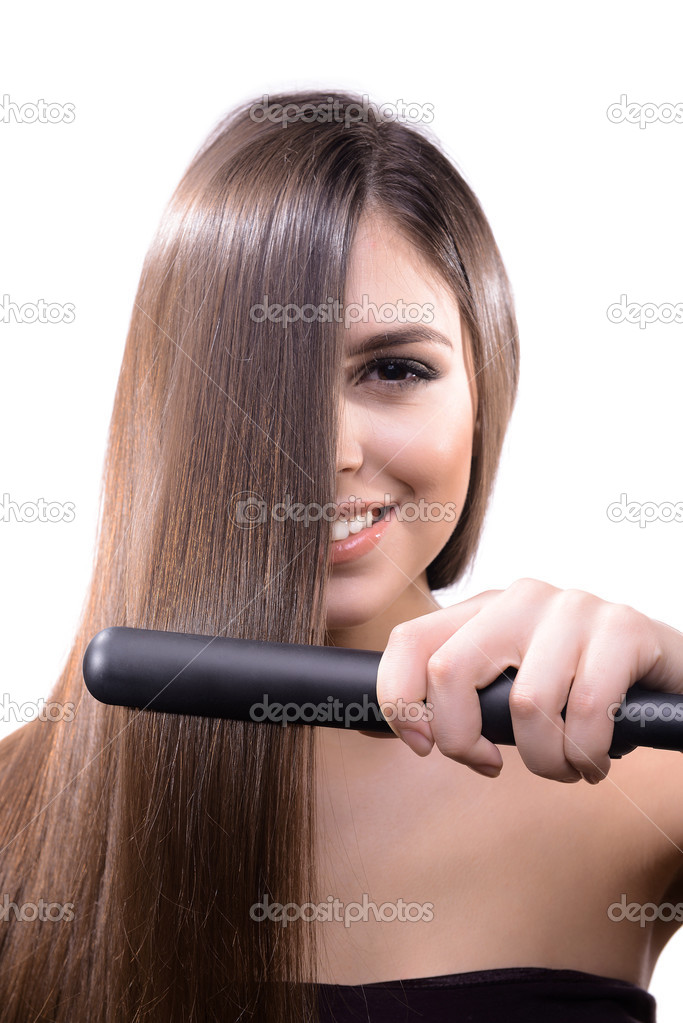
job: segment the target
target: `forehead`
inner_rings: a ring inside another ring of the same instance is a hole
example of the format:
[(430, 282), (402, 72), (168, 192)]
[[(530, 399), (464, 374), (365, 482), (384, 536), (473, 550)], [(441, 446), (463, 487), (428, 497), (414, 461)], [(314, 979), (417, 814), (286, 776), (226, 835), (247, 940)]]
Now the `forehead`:
[(431, 270), (419, 250), (393, 220), (384, 214), (376, 212), (363, 214), (358, 224), (350, 251), (350, 264), (360, 264), (365, 268), (389, 269), (392, 265), (399, 266), (406, 260), (413, 266), (418, 266), (425, 271)]
[(455, 345), (460, 337), (461, 325), (459, 307), (454, 294), (433, 266), (392, 220), (380, 213), (365, 214), (360, 221), (351, 248), (346, 282), (345, 305), (350, 312), (344, 334), (346, 343), (351, 347), (369, 331), (376, 332), (378, 325), (389, 329), (400, 324), (418, 323), (427, 327), (432, 326), (452, 337)]

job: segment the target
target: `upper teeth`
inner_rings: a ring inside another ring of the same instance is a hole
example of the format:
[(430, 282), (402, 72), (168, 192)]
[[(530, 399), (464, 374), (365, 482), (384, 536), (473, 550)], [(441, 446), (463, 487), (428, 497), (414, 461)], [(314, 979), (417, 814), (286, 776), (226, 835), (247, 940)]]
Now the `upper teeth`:
[(355, 517), (349, 520), (337, 520), (333, 522), (333, 541), (348, 539), (349, 534), (354, 534), (371, 525), (376, 521), (372, 511), (368, 511), (366, 514)]

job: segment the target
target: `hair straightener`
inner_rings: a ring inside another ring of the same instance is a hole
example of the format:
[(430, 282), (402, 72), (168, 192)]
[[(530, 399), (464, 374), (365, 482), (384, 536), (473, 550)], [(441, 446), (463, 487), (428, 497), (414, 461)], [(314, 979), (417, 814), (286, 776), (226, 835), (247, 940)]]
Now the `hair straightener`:
[[(382, 652), (325, 646), (302, 645), (111, 626), (93, 636), (83, 657), (83, 677), (90, 694), (102, 703), (144, 710), (255, 722), (294, 723), (391, 733), (391, 729), (376, 700), (376, 680)], [(683, 751), (683, 696), (649, 690), (636, 683), (630, 687), (622, 704), (613, 706), (614, 731), (609, 756), (616, 759), (640, 746)], [(510, 668), (478, 692), (482, 717), (482, 734), (495, 744), (516, 745), (507, 697), (518, 669)]]

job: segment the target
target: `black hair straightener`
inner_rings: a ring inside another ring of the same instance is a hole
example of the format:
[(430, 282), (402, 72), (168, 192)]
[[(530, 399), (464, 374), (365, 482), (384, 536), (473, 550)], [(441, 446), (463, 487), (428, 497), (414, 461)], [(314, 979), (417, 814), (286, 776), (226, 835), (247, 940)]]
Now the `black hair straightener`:
[[(325, 646), (302, 645), (111, 626), (94, 635), (83, 657), (83, 677), (91, 696), (103, 703), (150, 711), (257, 722), (296, 723), (381, 732), (392, 732), (376, 700), (376, 679), (382, 652)], [(640, 746), (683, 751), (683, 695), (665, 694), (633, 684), (613, 714), (614, 727), (609, 756), (616, 759)], [(479, 692), (483, 735), (495, 744), (516, 745), (507, 698), (517, 669), (511, 667)]]

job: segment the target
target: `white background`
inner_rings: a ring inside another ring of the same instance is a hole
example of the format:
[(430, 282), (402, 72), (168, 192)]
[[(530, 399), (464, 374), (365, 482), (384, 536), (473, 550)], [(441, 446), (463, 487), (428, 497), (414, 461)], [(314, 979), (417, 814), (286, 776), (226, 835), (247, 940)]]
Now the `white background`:
[[(123, 2), (110, 9), (70, 3), (35, 3), (4, 15), (0, 92), (20, 105), (42, 99), (76, 106), (73, 124), (0, 123), (2, 214), (0, 293), (17, 302), (73, 302), (77, 315), (73, 324), (0, 324), (2, 462), (0, 492), (13, 500), (74, 502), (74, 522), (0, 524), (4, 701), (46, 697), (70, 647), (90, 572), (105, 437), (134, 294), (145, 252), (167, 199), (198, 146), (219, 117), (237, 102), (290, 87), (348, 88), (379, 102), (433, 103), (435, 132), (483, 202), (514, 285), (520, 328), (523, 376), (492, 508), (474, 573), (444, 603), (527, 576), (596, 593), (682, 628), (681, 569), (683, 522), (612, 523), (606, 509), (623, 494), (640, 503), (683, 502), (680, 453), (683, 326), (675, 323), (613, 324), (605, 312), (623, 294), (638, 303), (683, 303), (681, 272), (683, 123), (614, 124), (605, 112), (625, 94), (632, 103), (683, 103), (680, 46), (682, 17), (671, 3), (577, 3), (562, 9), (539, 3), (403, 3), (328, 7), (316, 3), (229, 5)], [(659, 1002), (659, 1023), (678, 1019), (675, 994), (683, 940), (680, 933), (663, 952), (651, 988)], [(6, 709), (0, 735), (17, 726)]]

